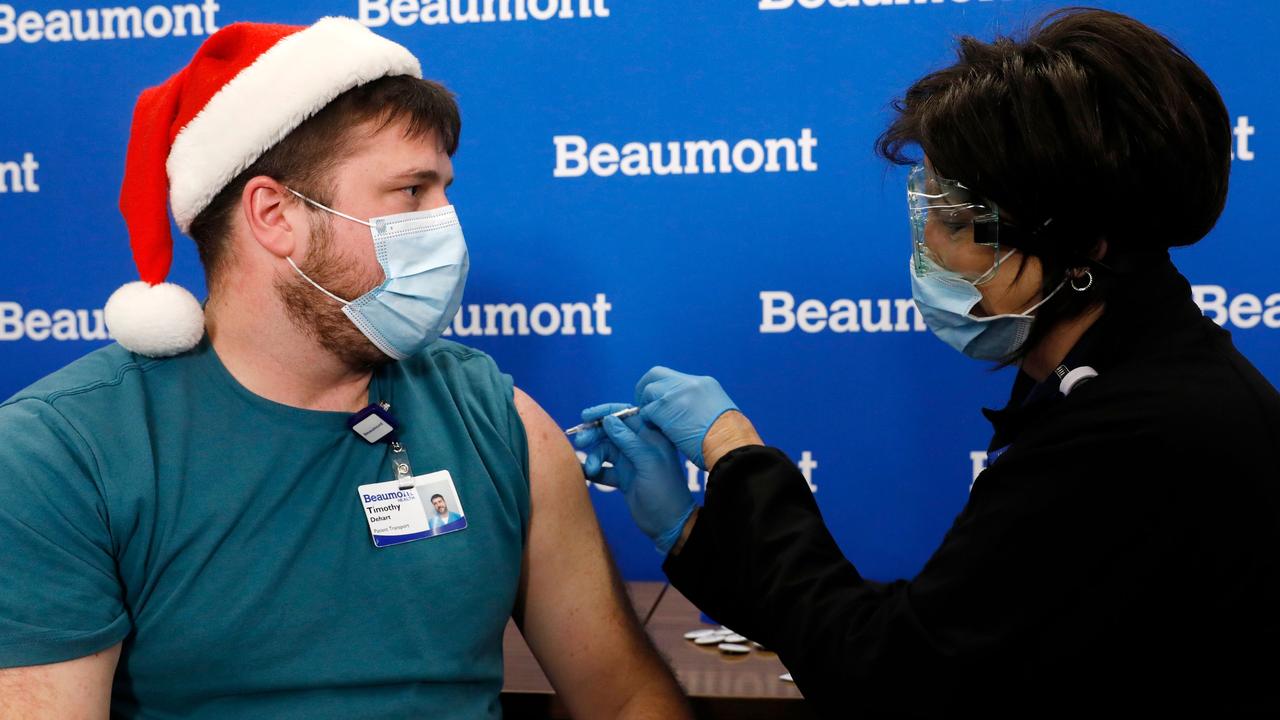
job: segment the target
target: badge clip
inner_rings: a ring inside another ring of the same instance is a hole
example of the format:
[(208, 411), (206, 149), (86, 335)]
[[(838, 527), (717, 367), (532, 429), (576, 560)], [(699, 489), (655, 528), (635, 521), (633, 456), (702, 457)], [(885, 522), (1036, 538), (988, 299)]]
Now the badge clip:
[(374, 444), (387, 440), (395, 438), (395, 434), (400, 426), (399, 422), (389, 411), (389, 404), (383, 402), (370, 405), (349, 417), (346, 424), (350, 429), (369, 443)]

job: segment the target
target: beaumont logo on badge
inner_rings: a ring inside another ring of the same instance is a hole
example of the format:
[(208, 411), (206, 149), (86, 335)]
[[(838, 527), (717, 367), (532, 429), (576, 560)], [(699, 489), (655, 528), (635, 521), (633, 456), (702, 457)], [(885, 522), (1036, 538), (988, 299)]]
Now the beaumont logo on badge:
[(363, 500), (366, 504), (390, 501), (405, 501), (417, 499), (413, 489), (407, 490), (397, 490), (394, 492), (390, 492), (370, 494), (366, 493), (362, 495)]

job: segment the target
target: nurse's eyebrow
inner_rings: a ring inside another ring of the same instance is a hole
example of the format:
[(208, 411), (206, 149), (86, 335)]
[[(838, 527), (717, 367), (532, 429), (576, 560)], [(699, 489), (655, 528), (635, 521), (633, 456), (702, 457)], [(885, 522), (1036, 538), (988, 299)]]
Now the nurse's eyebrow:
[[(413, 180), (420, 184), (435, 184), (441, 182), (441, 174), (435, 170), (425, 169), (419, 170), (410, 170), (394, 176), (394, 180)], [(444, 183), (444, 187), (448, 188), (453, 183), (454, 177), (449, 177)]]

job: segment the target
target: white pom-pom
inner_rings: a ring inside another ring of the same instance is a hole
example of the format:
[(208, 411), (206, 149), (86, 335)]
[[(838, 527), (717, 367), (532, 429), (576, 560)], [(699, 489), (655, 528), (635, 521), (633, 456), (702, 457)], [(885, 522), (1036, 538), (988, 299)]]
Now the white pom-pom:
[(114, 339), (131, 352), (152, 357), (167, 357), (192, 349), (200, 342), (204, 332), (204, 318), (202, 306), (189, 291), (175, 284), (163, 283), (153, 286), (141, 281), (126, 284), (113, 293), (105, 306), (104, 313), (106, 324)]

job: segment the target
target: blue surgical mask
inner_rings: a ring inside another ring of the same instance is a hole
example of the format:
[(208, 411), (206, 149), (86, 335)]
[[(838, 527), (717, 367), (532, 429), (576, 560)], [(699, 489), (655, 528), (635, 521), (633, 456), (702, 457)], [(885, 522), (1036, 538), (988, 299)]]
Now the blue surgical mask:
[(344, 305), (343, 311), (358, 329), (385, 354), (397, 360), (416, 354), (440, 336), (452, 321), (460, 306), (469, 266), (468, 251), (458, 218), (452, 205), (431, 210), (378, 217), (365, 221), (328, 208), (290, 189), (294, 194), (316, 207), (348, 220), (370, 227), (376, 256), (386, 278), (380, 285), (350, 302), (335, 295), (316, 283), (298, 268), (292, 258), (286, 258), (295, 271), (319, 290)]
[[(912, 256), (909, 272), (911, 277), (913, 298), (926, 323), (933, 333), (953, 348), (974, 359), (997, 361), (1005, 360), (1020, 349), (1028, 337), (1035, 318), (1031, 314), (1061, 289), (1062, 283), (1039, 302), (1020, 313), (978, 317), (971, 314), (972, 308), (980, 302), (982, 295), (975, 283), (954, 272), (940, 266), (925, 254), (922, 259)], [(923, 274), (917, 272), (917, 263), (922, 261), (925, 265)]]

